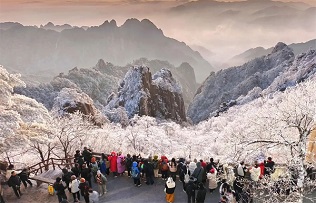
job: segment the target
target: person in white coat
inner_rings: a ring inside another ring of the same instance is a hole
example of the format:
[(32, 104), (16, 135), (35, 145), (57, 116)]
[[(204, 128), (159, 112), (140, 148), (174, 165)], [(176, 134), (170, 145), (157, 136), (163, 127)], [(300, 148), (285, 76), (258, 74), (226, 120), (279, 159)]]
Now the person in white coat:
[(250, 175), (251, 180), (256, 181), (258, 181), (260, 176), (260, 168), (257, 163), (256, 165), (255, 163), (255, 167), (252, 167), (249, 169)]
[(99, 193), (97, 191), (93, 191), (91, 187), (89, 190), (89, 202), (92, 203), (98, 203), (99, 201)]
[(79, 186), (80, 182), (79, 181), (74, 174), (73, 176), (72, 174), (71, 178), (71, 182), (69, 183), (69, 187), (73, 196), (74, 202), (79, 202), (80, 200), (80, 195), (79, 190), (80, 192)]
[(195, 158), (193, 162), (191, 161), (188, 166), (188, 168), (190, 172), (190, 174), (193, 174), (194, 171), (197, 167), (197, 163), (196, 165), (197, 161)]
[(217, 172), (215, 168), (212, 168), (207, 174), (207, 178), (209, 182), (209, 190), (211, 194), (217, 187), (217, 177), (216, 179)]

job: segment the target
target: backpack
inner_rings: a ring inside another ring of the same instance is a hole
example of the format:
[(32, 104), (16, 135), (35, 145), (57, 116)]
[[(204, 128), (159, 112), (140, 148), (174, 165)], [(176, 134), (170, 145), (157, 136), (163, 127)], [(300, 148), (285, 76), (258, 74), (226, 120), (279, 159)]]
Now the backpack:
[(162, 166), (162, 171), (167, 171), (169, 168), (167, 164), (165, 163), (163, 163)]
[(92, 166), (91, 170), (93, 172), (97, 172), (99, 170), (98, 165), (99, 164), (95, 163), (90, 165)]
[(132, 169), (132, 173), (131, 174), (133, 178), (139, 178), (139, 174), (140, 175), (137, 169)]
[(233, 171), (236, 178), (238, 175), (238, 165), (237, 165), (235, 167), (234, 165)]
[(158, 167), (158, 161), (153, 161), (153, 165), (154, 169), (157, 169)]
[(187, 183), (189, 182), (190, 178), (190, 176), (188, 172), (189, 171), (187, 168), (187, 172), (184, 176), (184, 182)]

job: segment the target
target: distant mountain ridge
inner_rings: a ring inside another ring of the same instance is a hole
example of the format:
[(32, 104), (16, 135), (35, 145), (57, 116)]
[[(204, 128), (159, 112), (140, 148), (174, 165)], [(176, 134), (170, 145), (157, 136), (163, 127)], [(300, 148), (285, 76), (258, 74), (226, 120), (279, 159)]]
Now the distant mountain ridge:
[(212, 67), (198, 52), (194, 51), (184, 43), (171, 38), (166, 37), (161, 30), (156, 27), (152, 22), (146, 19), (140, 21), (136, 19), (129, 19), (122, 25), (118, 27), (114, 20), (110, 21), (105, 21), (101, 26), (93, 26), (86, 29), (74, 27), (57, 32), (49, 29), (42, 29), (45, 27), (55, 27), (52, 23), (41, 28), (20, 25), (11, 27), (7, 29), (0, 29), (0, 49), (2, 54), (0, 56), (0, 63), (6, 67), (14, 67), (18, 72), (30, 74), (34, 73), (50, 75), (54, 75), (66, 71), (75, 67), (91, 67), (98, 59), (103, 58), (111, 63), (123, 66), (136, 59), (141, 58), (156, 59), (166, 61), (178, 66), (184, 62), (189, 63), (194, 69), (196, 73), (196, 77), (199, 82), (203, 81), (213, 69)]
[[(247, 50), (240, 54), (235, 56), (229, 60), (230, 61), (225, 62), (224, 67), (228, 67), (240, 65), (256, 58), (269, 54), (273, 49), (273, 47), (266, 49), (262, 47), (257, 47)], [(310, 49), (316, 49), (316, 39), (314, 39), (309, 41), (300, 43), (293, 43), (289, 45), (288, 46), (293, 49), (294, 54), (297, 55), (306, 52)]]

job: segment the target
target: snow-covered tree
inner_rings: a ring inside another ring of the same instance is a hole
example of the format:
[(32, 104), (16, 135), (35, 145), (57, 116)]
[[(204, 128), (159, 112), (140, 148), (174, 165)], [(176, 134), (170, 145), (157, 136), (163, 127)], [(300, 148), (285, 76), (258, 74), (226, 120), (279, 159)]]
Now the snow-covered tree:
[(53, 119), (51, 124), (53, 128), (53, 135), (58, 143), (57, 148), (60, 152), (55, 154), (60, 157), (66, 158), (72, 157), (77, 149), (83, 148), (89, 137), (90, 131), (96, 127), (92, 122), (90, 117), (85, 116), (78, 112), (71, 114), (65, 114), (62, 116), (58, 116)]

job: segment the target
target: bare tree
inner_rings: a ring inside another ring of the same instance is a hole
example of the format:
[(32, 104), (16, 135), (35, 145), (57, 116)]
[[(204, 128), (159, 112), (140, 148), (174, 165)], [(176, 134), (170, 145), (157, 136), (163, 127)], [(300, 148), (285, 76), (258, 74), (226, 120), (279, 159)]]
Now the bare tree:
[(57, 117), (53, 119), (53, 125), (54, 129), (53, 134), (58, 143), (57, 148), (60, 152), (62, 156), (58, 153), (56, 154), (58, 157), (62, 157), (66, 159), (71, 158), (77, 148), (78, 149), (82, 147), (85, 143), (89, 136), (89, 131), (97, 127), (94, 125), (89, 117), (85, 116), (78, 112), (64, 115), (61, 117)]

